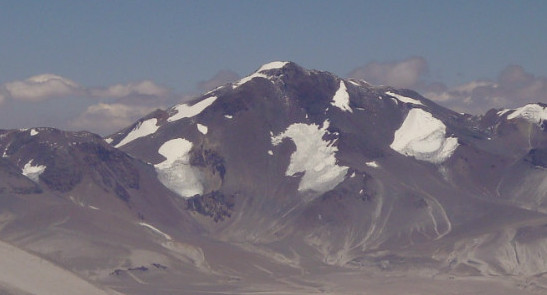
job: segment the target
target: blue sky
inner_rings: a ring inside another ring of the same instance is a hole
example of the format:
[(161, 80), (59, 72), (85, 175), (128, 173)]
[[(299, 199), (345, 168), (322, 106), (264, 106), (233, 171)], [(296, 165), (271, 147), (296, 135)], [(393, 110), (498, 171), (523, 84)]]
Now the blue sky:
[[(452, 108), (466, 111), (496, 107), (511, 107), (533, 101), (547, 102), (547, 1), (137, 1), (6, 1), (0, 1), (0, 128), (15, 128), (44, 125), (70, 129), (87, 129), (104, 134), (113, 131), (157, 106), (165, 107), (203, 91), (209, 86), (228, 81), (247, 75), (264, 63), (275, 60), (290, 60), (308, 68), (330, 71), (342, 77), (355, 77), (382, 84), (388, 83), (417, 90), (424, 95)], [(41, 89), (35, 87), (39, 81), (46, 82)], [(54, 74), (36, 79), (27, 79), (44, 74)], [(509, 87), (518, 87), (513, 91), (499, 91)], [(97, 119), (101, 119), (103, 126), (96, 125)]]

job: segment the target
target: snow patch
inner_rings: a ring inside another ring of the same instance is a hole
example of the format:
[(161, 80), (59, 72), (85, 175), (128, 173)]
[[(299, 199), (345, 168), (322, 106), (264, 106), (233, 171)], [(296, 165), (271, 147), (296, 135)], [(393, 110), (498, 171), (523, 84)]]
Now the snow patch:
[(370, 167), (376, 168), (380, 167), (379, 166), (376, 161), (368, 161), (370, 162), (366, 162), (365, 164)]
[(342, 81), (340, 81), (339, 89), (336, 92), (332, 100), (331, 105), (337, 107), (343, 111), (353, 112), (353, 111), (349, 105), (350, 101), (350, 99), (345, 83)]
[(108, 144), (112, 143), (113, 139), (111, 138), (106, 138), (104, 139), (106, 143), (107, 141)]
[(33, 181), (37, 183), (39, 182), (39, 176), (45, 171), (46, 167), (47, 166), (42, 165), (34, 166), (32, 164), (33, 160), (31, 160), (25, 164), (22, 170), (22, 174)]
[(291, 156), (289, 165), (285, 173), (288, 176), (293, 176), (294, 174), (304, 172), (298, 188), (299, 191), (315, 191), (321, 193), (331, 190), (337, 185), (344, 180), (348, 167), (337, 165), (335, 154), (338, 150), (334, 144), (334, 140), (326, 141), (323, 140), (324, 135), (328, 134), (329, 121), (325, 121), (322, 127), (314, 124), (295, 123), (291, 125), (282, 133), (276, 136), (272, 136), (271, 141), (274, 146), (279, 145), (283, 139), (288, 138), (292, 140), (296, 146), (296, 150)]
[(539, 124), (543, 121), (547, 120), (547, 107), (543, 107), (537, 104), (529, 104), (519, 108), (515, 109), (512, 113), (507, 116), (507, 119), (510, 120), (517, 118), (523, 118), (527, 120), (532, 123)]
[(204, 125), (198, 123), (197, 126), (198, 131), (203, 134), (206, 135), (208, 132), (208, 127)]
[(387, 91), (386, 94), (391, 96), (394, 97), (400, 101), (404, 103), (408, 103), (418, 105), (423, 105), (423, 103), (418, 100), (408, 97), (391, 92)]
[(279, 69), (285, 66), (288, 62), (274, 61), (276, 62), (272, 62), (262, 65), (257, 71), (233, 84), (232, 83), (232, 88), (234, 89), (250, 81), (255, 78), (259, 77), (268, 79), (269, 78), (266, 74), (262, 73), (262, 72), (275, 69)]
[(355, 82), (356, 81), (349, 80), (350, 83), (356, 86), (361, 86), (359, 83)]
[(276, 61), (272, 62), (262, 65), (257, 72), (260, 72), (268, 70), (277, 69), (283, 68), (288, 62), (279, 61)]
[(152, 230), (154, 232), (160, 235), (166, 239), (168, 240), (172, 240), (171, 236), (165, 233), (153, 226), (149, 224), (143, 222), (139, 222), (139, 226), (140, 225), (147, 228)]
[(199, 177), (199, 171), (191, 166), (189, 162), (190, 158), (189, 152), (191, 151), (192, 143), (186, 139), (180, 138), (176, 138), (166, 142), (159, 148), (158, 153), (165, 157), (166, 160), (158, 164), (154, 165), (158, 174), (158, 179), (168, 188), (182, 197), (188, 198), (203, 193), (203, 186)]
[(39, 132), (35, 129), (34, 128), (30, 130), (30, 136), (34, 136), (38, 134)]
[(190, 106), (186, 104), (179, 104), (173, 108), (178, 112), (167, 119), (168, 122), (171, 122), (179, 120), (183, 118), (190, 118), (195, 116), (199, 114), (216, 101), (217, 97), (215, 96), (211, 96), (196, 103)]
[(270, 155), (273, 155), (273, 151), (272, 150), (268, 150), (268, 152), (266, 152)]
[(232, 119), (234, 117), (231, 115), (224, 115), (224, 117), (228, 119)]
[(457, 138), (451, 137), (446, 138), (446, 126), (439, 120), (435, 118), (429, 113), (421, 109), (411, 109), (401, 126), (395, 133), (393, 142), (390, 146), (392, 149), (406, 156), (412, 156), (419, 160), (427, 161), (433, 163), (441, 163), (451, 156), (458, 146)]
[(125, 145), (139, 138), (147, 136), (154, 133), (158, 130), (159, 126), (157, 126), (157, 118), (153, 118), (145, 121), (141, 122), (136, 126), (134, 127), (132, 131), (128, 133), (126, 137), (114, 146), (118, 148)]

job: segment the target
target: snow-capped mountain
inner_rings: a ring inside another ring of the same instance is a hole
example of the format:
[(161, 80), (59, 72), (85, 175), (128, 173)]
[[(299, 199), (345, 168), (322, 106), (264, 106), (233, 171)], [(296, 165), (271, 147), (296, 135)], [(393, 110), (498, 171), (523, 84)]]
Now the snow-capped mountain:
[[(412, 91), (371, 85), (364, 81), (341, 78), (327, 72), (305, 69), (292, 62), (271, 62), (237, 82), (221, 86), (189, 102), (153, 112), (105, 140), (88, 133), (70, 133), (44, 128), (0, 132), (1, 171), (0, 190), (8, 212), (20, 212), (26, 203), (7, 201), (16, 196), (50, 196), (56, 206), (67, 206), (91, 218), (67, 213), (61, 227), (72, 235), (97, 233), (101, 246), (91, 238), (86, 247), (108, 251), (119, 258), (106, 262), (106, 256), (92, 267), (71, 262), (89, 259), (99, 254), (78, 254), (61, 246), (59, 252), (48, 251), (58, 240), (29, 233), (27, 243), (9, 228), (28, 221), (16, 217), (5, 219), (8, 241), (46, 257), (100, 287), (133, 294), (157, 294), (215, 292), (238, 293), (279, 290), (292, 294), (327, 292), (350, 295), (365, 285), (357, 284), (363, 276), (381, 281), (395, 275), (425, 282), (415, 292), (434, 295), (451, 286), (454, 277), (472, 293), (485, 286), (468, 278), (489, 279), (489, 291), (508, 294), (545, 291), (547, 265), (547, 160), (546, 105), (534, 104), (511, 110), (492, 110), (483, 116), (471, 116), (450, 111)], [(369, 286), (374, 294), (396, 292), (396, 284)], [(504, 285), (500, 282), (509, 278), (513, 283)]]

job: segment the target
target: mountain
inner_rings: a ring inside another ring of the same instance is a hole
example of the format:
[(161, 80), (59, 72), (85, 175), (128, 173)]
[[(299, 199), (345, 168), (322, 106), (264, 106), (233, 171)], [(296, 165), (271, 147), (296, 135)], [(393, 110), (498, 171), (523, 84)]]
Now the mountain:
[[(450, 111), (412, 91), (384, 86), (373, 86), (362, 80), (342, 79), (330, 73), (305, 69), (292, 62), (271, 62), (236, 83), (224, 85), (189, 102), (154, 112), (105, 139), (86, 132), (72, 133), (46, 128), (0, 132), (0, 170), (1, 240), (25, 253), (46, 259), (84, 282), (111, 294), (176, 294), (282, 292), (289, 294), (352, 294), (366, 290), (372, 294), (398, 294), (410, 290), (420, 294), (478, 293), (483, 292), (510, 294), (543, 293), (547, 287), (547, 161), (546, 104), (533, 104), (512, 110), (492, 110), (480, 117)], [(33, 292), (0, 276), (7, 292)]]

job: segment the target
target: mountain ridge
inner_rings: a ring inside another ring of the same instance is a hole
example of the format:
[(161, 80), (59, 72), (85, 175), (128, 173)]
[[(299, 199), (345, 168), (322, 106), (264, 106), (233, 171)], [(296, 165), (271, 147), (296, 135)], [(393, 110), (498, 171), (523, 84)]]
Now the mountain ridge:
[[(333, 279), (340, 269), (369, 277), (414, 276), (428, 281), (432, 287), (450, 283), (439, 278), (456, 277), (472, 286), (468, 278), (479, 278), (500, 284), (504, 279), (512, 278), (506, 292), (545, 291), (547, 259), (545, 227), (547, 220), (547, 160), (546, 105), (532, 104), (513, 110), (492, 110), (481, 116), (464, 115), (445, 108), (411, 90), (372, 85), (359, 80), (341, 78), (327, 72), (305, 69), (291, 62), (273, 62), (264, 65), (245, 78), (219, 87), (189, 102), (153, 112), (104, 139), (89, 133), (74, 133), (45, 128), (0, 131), (0, 175), (12, 175), (0, 180), (0, 202), (7, 217), (0, 227), (9, 242), (31, 250), (102, 286), (135, 294), (150, 292), (168, 294), (170, 289), (182, 290), (188, 286), (202, 290), (237, 291), (286, 289), (297, 294), (306, 290), (311, 293), (330, 288), (342, 292), (341, 283)], [(52, 204), (30, 206), (51, 208), (41, 214), (52, 236), (35, 233), (36, 221), (24, 210), (34, 195)], [(57, 255), (50, 250), (60, 236), (71, 241), (80, 234), (85, 249), (96, 249), (86, 254), (61, 246)], [(92, 267), (75, 261), (89, 261), (101, 248), (106, 254)], [(310, 274), (290, 283), (284, 274)], [(377, 290), (389, 292), (389, 283)], [(189, 280), (181, 279), (180, 274), (189, 275)], [(424, 294), (436, 294), (429, 288)]]

